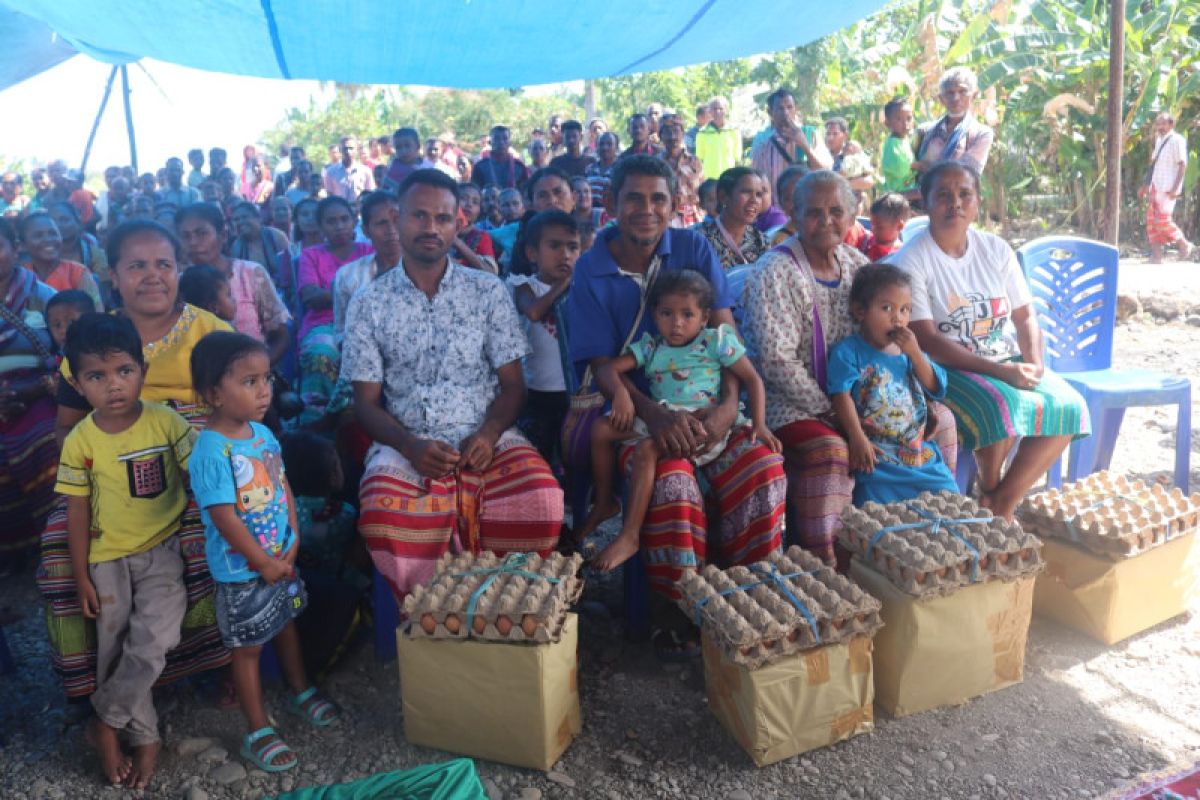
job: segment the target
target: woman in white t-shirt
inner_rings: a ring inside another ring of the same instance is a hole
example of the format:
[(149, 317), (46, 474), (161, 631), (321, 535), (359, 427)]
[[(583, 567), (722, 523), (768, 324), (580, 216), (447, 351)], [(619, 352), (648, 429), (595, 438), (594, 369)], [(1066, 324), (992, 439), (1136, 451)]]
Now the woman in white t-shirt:
[[(954, 162), (940, 162), (923, 175), (920, 189), (929, 214), (930, 226), (888, 259), (911, 274), (913, 303), (910, 324), (924, 352), (947, 369), (949, 380), (945, 401), (956, 417), (960, 445), (976, 452), (982, 503), (998, 516), (1010, 518), (1023, 496), (1060, 456), (1073, 438), (1091, 432), (1085, 402), (1074, 389), (1044, 366), (1043, 341), (1031, 295), (1013, 250), (1001, 238), (972, 228), (980, 207), (980, 175), (972, 166)], [(1020, 444), (1008, 470), (1001, 474), (1013, 441), (1020, 437)]]

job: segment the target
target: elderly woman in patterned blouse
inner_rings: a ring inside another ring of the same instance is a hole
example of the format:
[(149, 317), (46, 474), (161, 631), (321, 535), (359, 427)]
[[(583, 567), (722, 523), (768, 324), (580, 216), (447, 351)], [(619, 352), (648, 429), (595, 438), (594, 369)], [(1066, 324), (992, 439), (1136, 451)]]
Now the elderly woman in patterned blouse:
[[(742, 299), (744, 331), (767, 389), (767, 423), (783, 442), (788, 485), (788, 538), (832, 563), (835, 557), (833, 543), (840, 514), (849, 503), (853, 487), (846, 440), (837, 427), (825, 386), (827, 352), (833, 344), (854, 331), (848, 297), (854, 272), (868, 260), (859, 251), (842, 242), (846, 229), (854, 220), (855, 196), (846, 180), (832, 171), (820, 170), (808, 174), (795, 185), (792, 224), (797, 233), (761, 257), (747, 278)], [(938, 431), (949, 431), (950, 443), (937, 439), (953, 470), (955, 433), (945, 408), (934, 404), (930, 410), (939, 418)]]

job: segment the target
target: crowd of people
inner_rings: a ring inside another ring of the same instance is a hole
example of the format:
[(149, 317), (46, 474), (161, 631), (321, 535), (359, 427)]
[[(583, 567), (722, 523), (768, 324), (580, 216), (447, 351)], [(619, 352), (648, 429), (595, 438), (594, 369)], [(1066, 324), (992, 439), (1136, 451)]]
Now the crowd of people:
[[(925, 490), (957, 491), (953, 467), (960, 446), (976, 455), (982, 505), (1009, 519), (1024, 494), (1089, 423), (1081, 397), (1045, 367), (1038, 321), (1011, 247), (975, 226), (992, 131), (972, 117), (975, 75), (954, 68), (940, 82), (945, 115), (912, 131), (912, 108), (901, 97), (886, 105), (889, 136), (875, 165), (839, 117), (819, 130), (796, 120), (794, 94), (781, 88), (766, 99), (772, 123), (745, 148), (720, 97), (696, 109), (695, 125), (656, 103), (628, 120), (626, 147), (605, 124), (553, 117), (522, 160), (503, 125), (491, 129), (488, 149), (472, 160), (447, 137), (425, 140), (411, 127), (365, 142), (344, 136), (320, 170), (293, 146), (273, 166), (249, 146), (239, 175), (218, 149), (168, 161), (160, 177), (106, 169), (107, 191), (93, 199), (61, 161), (34, 175), (35, 196), (8, 193), (0, 231), (0, 421), (2, 546), (10, 570), (35, 546), (54, 662), (69, 696), (92, 695), (91, 738), (111, 783), (143, 788), (151, 778), (159, 741), (151, 685), (223, 666), (249, 726), (241, 755), (263, 771), (291, 769), (298, 760), (265, 715), (257, 667), (262, 646), (274, 641), (298, 716), (321, 728), (340, 713), (311, 683), (310, 643), (295, 620), (325, 614), (324, 633), (348, 629), (331, 598), (362, 600), (373, 568), (401, 598), (449, 551), (539, 552), (582, 547), (605, 519), (622, 514), (621, 533), (592, 559), (594, 569), (612, 570), (639, 552), (653, 595), (654, 652), (665, 661), (696, 657), (698, 632), (676, 604), (680, 575), (708, 563), (753, 564), (788, 541), (846, 567), (834, 533), (848, 503), (906, 500)], [(927, 227), (901, 241), (912, 206), (926, 211)], [(566, 496), (572, 497), (574, 527), (564, 526)]]

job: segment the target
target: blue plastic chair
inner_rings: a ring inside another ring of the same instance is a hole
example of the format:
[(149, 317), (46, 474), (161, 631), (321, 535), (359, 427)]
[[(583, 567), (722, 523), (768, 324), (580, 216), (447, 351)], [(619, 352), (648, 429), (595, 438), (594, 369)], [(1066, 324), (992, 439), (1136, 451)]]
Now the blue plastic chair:
[(1191, 436), (1191, 385), (1188, 379), (1149, 369), (1112, 369), (1112, 355), (1118, 283), (1119, 255), (1116, 247), (1086, 239), (1064, 236), (1039, 238), (1019, 248), (1018, 255), (1034, 299), (1045, 342), (1046, 363), (1083, 395), (1092, 421), (1092, 435), (1072, 443), (1068, 466), (1068, 478), (1073, 481), (1109, 466), (1126, 407), (1176, 404), (1178, 408), (1176, 435), (1175, 483), (1183, 492), (1188, 492)]

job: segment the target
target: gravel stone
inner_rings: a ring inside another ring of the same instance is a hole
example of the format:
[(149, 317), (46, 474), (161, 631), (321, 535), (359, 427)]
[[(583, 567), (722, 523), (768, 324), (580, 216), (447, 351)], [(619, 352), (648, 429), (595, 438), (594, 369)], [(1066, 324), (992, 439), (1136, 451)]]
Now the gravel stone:
[(247, 774), (246, 768), (237, 762), (227, 762), (217, 766), (209, 773), (209, 777), (218, 784), (227, 785), (234, 783), (245, 778)]

